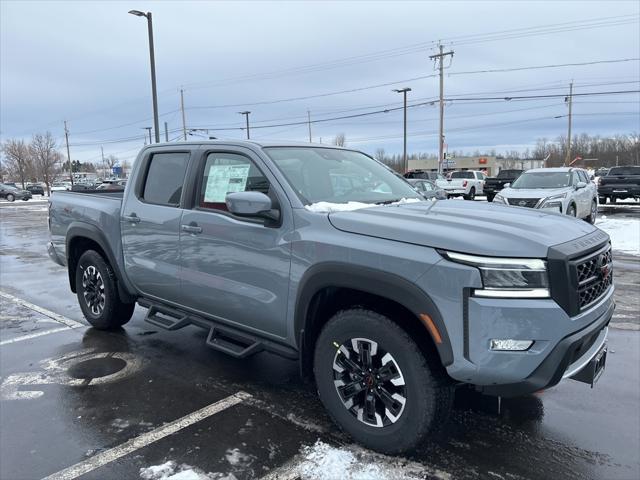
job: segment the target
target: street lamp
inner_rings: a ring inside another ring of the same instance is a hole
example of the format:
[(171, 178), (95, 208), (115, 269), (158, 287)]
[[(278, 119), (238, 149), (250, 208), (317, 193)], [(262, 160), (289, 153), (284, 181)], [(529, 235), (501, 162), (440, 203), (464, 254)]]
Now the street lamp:
[(247, 139), (250, 139), (249, 122), (249, 114), (252, 112), (248, 111), (244, 111), (242, 112), (237, 112), (240, 114), (245, 116), (246, 120)]
[(144, 13), (144, 12), (137, 10), (131, 10), (127, 13), (141, 17), (146, 17), (148, 25), (149, 48), (150, 54), (151, 77), (152, 85), (153, 114), (154, 118), (154, 124), (155, 138), (156, 144), (160, 142), (157, 96), (156, 82), (155, 61), (153, 37), (152, 14), (151, 12)]
[(406, 87), (401, 89), (394, 89), (393, 92), (399, 93), (403, 93), (404, 106), (403, 110), (404, 114), (404, 132), (403, 139), (404, 137), (403, 156), (403, 173), (406, 173), (408, 171), (407, 148), (407, 92), (411, 91), (411, 88)]

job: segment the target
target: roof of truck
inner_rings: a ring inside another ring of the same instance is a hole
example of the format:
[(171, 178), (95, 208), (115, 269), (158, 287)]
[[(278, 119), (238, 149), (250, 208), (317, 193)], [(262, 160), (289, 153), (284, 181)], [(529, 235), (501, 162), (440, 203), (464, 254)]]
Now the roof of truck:
[(332, 148), (336, 148), (340, 149), (344, 147), (341, 147), (329, 144), (290, 141), (266, 141), (244, 140), (227, 139), (203, 140), (191, 140), (183, 142), (164, 142), (147, 145), (145, 148), (168, 146), (175, 147), (181, 145), (189, 145), (193, 146), (208, 145), (228, 145), (254, 147), (309, 147)]
[(573, 170), (576, 170), (576, 167), (555, 167), (553, 168), (539, 168), (527, 170), (526, 173), (547, 172), (569, 172)]

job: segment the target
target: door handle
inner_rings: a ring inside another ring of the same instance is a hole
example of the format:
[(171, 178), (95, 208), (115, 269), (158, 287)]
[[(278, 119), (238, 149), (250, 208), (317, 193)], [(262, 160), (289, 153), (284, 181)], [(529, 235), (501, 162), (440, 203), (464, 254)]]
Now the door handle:
[(181, 225), (181, 230), (184, 232), (194, 234), (198, 234), (202, 233), (202, 227), (200, 227), (195, 224), (192, 224), (188, 225)]
[(138, 223), (142, 220), (134, 213), (131, 213), (131, 215), (127, 215), (123, 216), (123, 219), (132, 223)]

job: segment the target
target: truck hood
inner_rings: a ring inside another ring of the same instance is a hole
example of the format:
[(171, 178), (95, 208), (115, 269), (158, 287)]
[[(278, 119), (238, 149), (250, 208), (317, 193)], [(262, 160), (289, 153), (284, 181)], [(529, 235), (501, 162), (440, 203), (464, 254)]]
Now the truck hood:
[(500, 195), (507, 198), (545, 198), (573, 191), (573, 187), (564, 187), (552, 189), (516, 189), (510, 187), (503, 189), (500, 193)]
[(545, 213), (537, 210), (516, 208), (502, 205), (451, 200), (365, 208), (348, 212), (329, 213), (329, 220), (336, 229), (346, 232), (447, 250), (488, 256), (545, 258), (549, 247), (576, 239), (593, 232), (598, 229), (584, 221), (556, 214)]

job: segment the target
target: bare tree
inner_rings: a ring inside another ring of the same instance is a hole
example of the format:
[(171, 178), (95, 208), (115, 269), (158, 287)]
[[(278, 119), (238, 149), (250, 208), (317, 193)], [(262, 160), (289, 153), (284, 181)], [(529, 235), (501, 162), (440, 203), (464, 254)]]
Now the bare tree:
[(8, 139), (2, 147), (2, 151), (4, 152), (6, 165), (5, 166), (9, 173), (19, 177), (23, 190), (25, 187), (25, 182), (29, 177), (32, 170), (32, 160), (28, 145), (22, 140), (12, 139)]
[(56, 142), (50, 132), (46, 132), (46, 134), (35, 134), (29, 146), (30, 151), (36, 166), (37, 170), (42, 177), (45, 183), (47, 191), (47, 195), (50, 195), (50, 186), (54, 178), (58, 164), (61, 160), (62, 156), (56, 149)]
[(378, 148), (375, 153), (375, 158), (379, 161), (384, 163), (386, 157), (384, 148)]
[(346, 145), (346, 137), (344, 133), (340, 133), (334, 138), (333, 143), (334, 145), (342, 147)]

